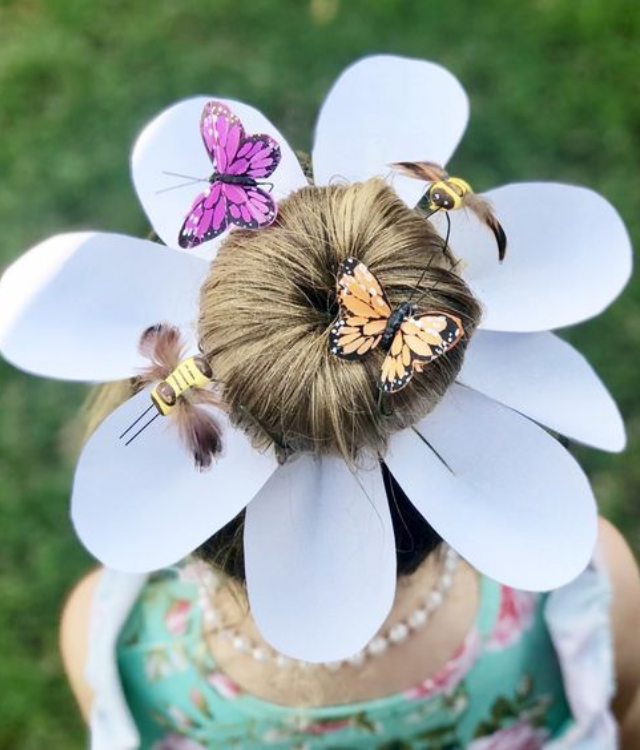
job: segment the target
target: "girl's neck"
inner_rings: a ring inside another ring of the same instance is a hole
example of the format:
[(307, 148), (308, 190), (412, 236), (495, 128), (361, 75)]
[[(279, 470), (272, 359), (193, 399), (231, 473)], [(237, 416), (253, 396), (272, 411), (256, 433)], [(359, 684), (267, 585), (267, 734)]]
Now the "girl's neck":
[[(216, 632), (208, 633), (207, 640), (217, 663), (240, 686), (257, 697), (273, 702), (288, 705), (320, 706), (374, 699), (405, 690), (428, 678), (446, 663), (461, 646), (475, 619), (479, 598), (476, 572), (462, 561), (456, 569), (450, 590), (425, 627), (411, 633), (409, 637), (358, 667), (345, 666), (333, 674), (323, 668), (305, 668), (294, 661), (285, 669), (278, 668), (272, 661), (260, 662), (234, 649), (228, 639), (221, 638)], [(394, 606), (379, 633), (387, 633), (393, 625), (406, 619), (436, 586), (442, 574), (442, 556), (436, 553), (430, 556), (414, 574), (399, 578)], [(230, 583), (217, 589), (214, 596), (214, 605), (220, 621), (244, 635), (247, 640), (266, 650), (271, 650), (261, 637), (248, 609), (244, 591)]]

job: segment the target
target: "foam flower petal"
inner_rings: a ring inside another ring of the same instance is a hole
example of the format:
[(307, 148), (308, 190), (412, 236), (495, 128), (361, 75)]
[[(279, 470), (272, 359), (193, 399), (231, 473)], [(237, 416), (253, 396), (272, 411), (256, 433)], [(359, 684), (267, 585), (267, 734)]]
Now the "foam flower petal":
[[(360, 181), (376, 176), (386, 177), (392, 174), (390, 163), (401, 161), (433, 161), (444, 165), (459, 143), (467, 124), (469, 109), (468, 98), (460, 83), (450, 72), (434, 63), (389, 55), (377, 55), (360, 60), (345, 70), (334, 84), (321, 108), (317, 124), (313, 155), (314, 175), (317, 184), (327, 184), (335, 180)], [(394, 188), (410, 207), (415, 206), (425, 189), (425, 184), (393, 172), (392, 177)]]
[(19, 368), (38, 375), (69, 380), (92, 381), (109, 381), (133, 376), (138, 368), (147, 364), (138, 352), (139, 337), (147, 327), (161, 321), (168, 321), (184, 329), (187, 336), (198, 315), (198, 292), (207, 272), (207, 264), (198, 258), (183, 257), (157, 244), (120, 235), (97, 233), (74, 233), (54, 236), (28, 251), (9, 267), (0, 281), (0, 350), (5, 358)]
[[(225, 234), (186, 252), (180, 249), (178, 243), (179, 232), (193, 202), (206, 186), (214, 169), (202, 142), (199, 126), (202, 112), (206, 102), (216, 99), (228, 105), (241, 120), (247, 134), (268, 134), (279, 143), (282, 155), (280, 163), (268, 181), (273, 184), (272, 196), (278, 201), (307, 183), (297, 158), (284, 137), (266, 117), (253, 107), (237, 101), (210, 96), (193, 98), (178, 103), (165, 110), (145, 127), (135, 143), (131, 159), (133, 181), (139, 198), (155, 231), (165, 244), (172, 248), (208, 259), (213, 258)], [(188, 179), (172, 176), (168, 172), (185, 175), (202, 180), (188, 185)]]
[(503, 264), (498, 263), (494, 236), (468, 211), (452, 211), (451, 247), (464, 262), (463, 275), (487, 309), (480, 325), (485, 329), (520, 332), (548, 330), (570, 325), (597, 315), (616, 298), (629, 279), (632, 262), (632, 250), (628, 234), (618, 212), (602, 197), (589, 189), (554, 183), (525, 183), (508, 185), (488, 192), (483, 196), (491, 201), (508, 238), (507, 254)]
[(588, 480), (573, 457), (544, 430), (515, 412), (468, 388), (454, 385), (433, 412), (415, 427), (429, 446), (410, 428), (392, 437), (386, 463), (412, 502), (439, 534), (473, 566), (490, 577), (515, 588), (534, 590), (547, 590), (566, 584), (585, 568), (593, 551), (597, 530), (596, 506)]
[(458, 381), (479, 391), (566, 436), (601, 449), (615, 452), (622, 451), (626, 442), (624, 424), (615, 402), (586, 359), (570, 345), (551, 333), (516, 334), (477, 331), (469, 343)]
[(312, 662), (339, 660), (352, 655), (366, 645), (382, 624), (393, 603), (396, 581), (396, 561), (393, 528), (379, 465), (374, 459), (371, 468), (352, 472), (342, 459), (330, 457), (316, 458), (303, 455), (279, 468), (246, 510), (245, 557), (248, 592), (252, 613), (265, 639), (276, 649), (292, 657)]
[[(278, 466), (273, 454), (262, 454), (254, 450), (244, 433), (230, 426), (222, 412), (215, 411), (222, 428), (222, 453), (207, 471), (194, 470), (193, 458), (179, 439), (173, 419), (159, 417), (128, 446), (119, 436), (152, 404), (146, 389), (125, 402), (102, 423), (85, 446), (76, 469), (72, 497), (72, 519), (79, 537), (90, 552), (108, 567), (127, 573), (148, 572), (174, 563), (192, 551), (239, 513), (260, 489)], [(156, 413), (154, 408), (146, 417), (151, 417)]]

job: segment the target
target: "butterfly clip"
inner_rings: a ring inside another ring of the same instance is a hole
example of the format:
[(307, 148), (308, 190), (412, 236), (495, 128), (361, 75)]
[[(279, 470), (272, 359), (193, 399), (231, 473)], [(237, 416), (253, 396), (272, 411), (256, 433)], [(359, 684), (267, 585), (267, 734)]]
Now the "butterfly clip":
[(249, 229), (261, 228), (272, 223), (277, 216), (277, 204), (269, 192), (261, 188), (262, 181), (274, 172), (281, 159), (280, 147), (274, 139), (265, 134), (247, 135), (239, 118), (224, 104), (218, 101), (210, 101), (204, 107), (200, 122), (200, 133), (213, 167), (207, 188), (197, 196), (187, 214), (178, 236), (178, 243), (183, 248), (190, 249), (218, 236), (231, 225)]
[(461, 178), (451, 176), (437, 164), (430, 162), (398, 162), (391, 165), (394, 169), (412, 178), (426, 181), (430, 183), (424, 196), (424, 200), (431, 215), (439, 211), (447, 212), (462, 208), (468, 208), (493, 232), (498, 249), (499, 262), (503, 261), (506, 254), (507, 244), (506, 233), (497, 218), (489, 201), (475, 193), (467, 182)]
[(407, 300), (393, 310), (378, 280), (361, 261), (349, 257), (340, 266), (337, 278), (337, 295), (340, 307), (340, 316), (330, 329), (329, 347), (332, 354), (347, 360), (359, 360), (378, 346), (386, 353), (378, 386), (382, 392), (395, 393), (403, 389), (411, 380), (415, 372), (421, 372), (426, 365), (457, 345), (464, 335), (463, 325), (460, 319), (448, 313), (437, 311), (418, 312), (417, 306)]

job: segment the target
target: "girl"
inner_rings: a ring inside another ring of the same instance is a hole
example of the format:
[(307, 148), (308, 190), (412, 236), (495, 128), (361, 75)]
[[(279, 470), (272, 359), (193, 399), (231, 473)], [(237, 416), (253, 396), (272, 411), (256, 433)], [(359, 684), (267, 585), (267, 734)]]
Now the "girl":
[[(339, 183), (281, 189), (290, 156), (277, 131), (247, 127), (248, 111), (213, 100), (203, 106), (200, 132), (214, 171), (177, 222), (166, 215), (142, 173), (155, 141), (180, 115), (171, 109), (142, 136), (134, 154), (134, 179), (165, 242), (199, 252), (215, 243), (216, 256), (209, 266), (178, 255), (170, 285), (158, 292), (168, 273), (154, 273), (174, 251), (155, 248), (146, 283), (172, 314), (131, 318), (144, 368), (118, 386), (107, 386), (93, 404), (93, 431), (80, 460), (74, 485), (73, 522), (87, 546), (112, 568), (95, 571), (78, 585), (64, 609), (61, 646), (69, 678), (98, 748), (293, 747), (469, 747), (474, 748), (615, 747), (619, 737), (630, 748), (640, 740), (639, 652), (632, 624), (640, 612), (640, 584), (634, 560), (618, 532), (602, 520), (595, 549), (591, 492), (574, 462), (548, 434), (497, 400), (557, 430), (595, 444), (616, 442), (604, 433), (612, 418), (593, 379), (550, 334), (493, 332), (541, 330), (551, 310), (555, 325), (568, 324), (566, 312), (620, 284), (599, 268), (597, 291), (586, 292), (591, 279), (575, 269), (573, 286), (557, 305), (550, 274), (536, 271), (545, 252), (545, 235), (536, 234), (534, 259), (508, 200), (496, 196), (494, 209), (473, 197), (468, 185), (441, 172), (428, 179), (427, 212), (410, 207), (414, 183), (359, 174), (347, 156)], [(443, 84), (441, 69), (418, 62), (374, 57), (347, 71), (324, 106), (321, 125), (354, 88), (394, 113), (392, 81), (424, 76), (429, 88)], [(38, 306), (49, 293), (63, 319), (59, 279), (66, 285), (86, 254), (99, 263), (108, 240), (82, 237), (64, 247), (62, 272), (32, 296), (26, 317), (5, 315), (4, 352), (14, 355), (32, 321), (47, 325)], [(575, 215), (591, 212), (611, 243), (611, 269), (629, 251), (610, 212), (590, 194), (576, 199)], [(522, 269), (522, 291), (504, 306), (477, 268), (500, 268), (495, 240), (504, 259), (503, 294), (510, 292), (508, 274)], [(115, 365), (123, 350), (113, 346), (108, 358), (99, 347), (84, 351), (83, 372)], [(179, 306), (199, 273), (196, 331), (180, 324), (194, 315)], [(563, 191), (563, 227), (583, 226), (572, 215), (573, 188)], [(457, 203), (477, 212), (473, 233), (451, 214)], [(141, 308), (147, 293), (130, 267), (125, 284)], [(565, 255), (600, 246), (593, 226), (582, 244), (568, 240)], [(384, 152), (385, 165), (414, 153), (400, 133), (398, 149)], [(600, 409), (593, 425), (570, 417), (584, 414), (585, 394)], [(542, 279), (546, 301), (528, 309), (527, 294)], [(553, 379), (540, 370), (541, 350), (553, 351)], [(15, 289), (26, 266), (35, 267), (31, 258), (4, 278)], [(314, 160), (321, 167), (323, 147), (320, 125)], [(365, 137), (352, 150), (376, 154)], [(404, 171), (433, 169), (433, 164), (404, 164)], [(450, 228), (437, 231), (436, 221), (444, 213)], [(552, 236), (558, 237), (552, 209), (548, 220)], [(119, 310), (131, 303), (124, 285)], [(143, 264), (148, 249), (137, 243)], [(188, 551), (193, 556), (167, 567)]]

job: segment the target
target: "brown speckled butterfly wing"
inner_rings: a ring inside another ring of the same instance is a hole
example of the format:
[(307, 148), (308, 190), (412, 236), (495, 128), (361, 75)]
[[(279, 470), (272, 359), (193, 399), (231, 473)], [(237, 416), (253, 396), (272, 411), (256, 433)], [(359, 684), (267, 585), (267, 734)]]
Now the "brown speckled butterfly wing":
[(388, 394), (400, 391), (409, 383), (415, 372), (421, 372), (424, 366), (428, 364), (458, 344), (465, 333), (460, 319), (447, 313), (434, 311), (419, 316), (406, 318), (395, 335), (387, 356), (384, 361), (379, 385), (380, 389)]
[(353, 258), (349, 258), (341, 264), (337, 277), (337, 295), (340, 306), (340, 316), (333, 325), (330, 331), (329, 342), (330, 351), (337, 356), (349, 360), (357, 360), (373, 349), (378, 346), (392, 310), (379, 282), (363, 263)]

